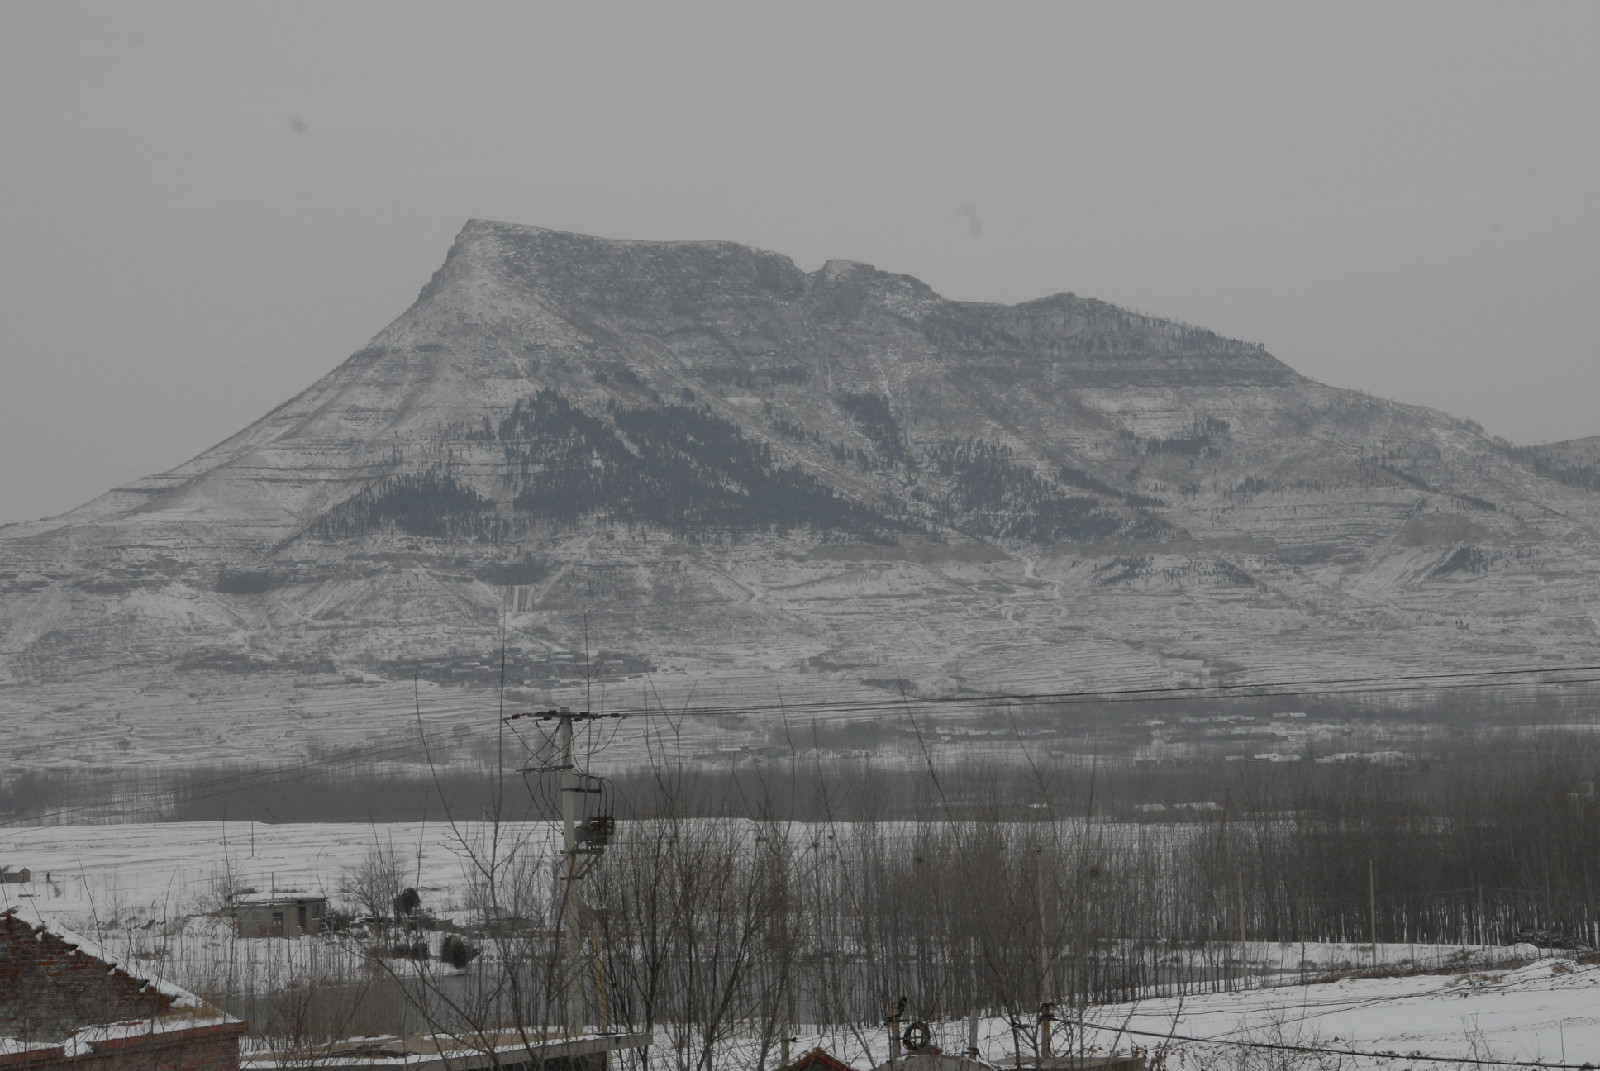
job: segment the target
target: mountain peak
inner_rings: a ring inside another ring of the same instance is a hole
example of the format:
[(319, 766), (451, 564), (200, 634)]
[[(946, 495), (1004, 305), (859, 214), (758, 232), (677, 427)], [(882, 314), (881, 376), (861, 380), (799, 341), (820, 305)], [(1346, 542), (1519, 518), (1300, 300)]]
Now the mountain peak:
[[(1586, 609), (1600, 573), (1597, 453), (1583, 443), (1524, 457), (1498, 448), (1441, 415), (1323, 386), (1298, 375), (1256, 345), (1065, 292), (1014, 305), (947, 300), (916, 278), (841, 259), (807, 274), (781, 254), (723, 241), (630, 242), (488, 220), (469, 220), (415, 304), (321, 381), (195, 460), (50, 523), (0, 532), (0, 682), (153, 667), (153, 688), (208, 672), (399, 673), (397, 660), (451, 657), (476, 665), (509, 621), (518, 657), (558, 682), (587, 620), (625, 666), (658, 666), (657, 684), (717, 671), (808, 689), (904, 675), (935, 694), (975, 681), (1060, 686), (1227, 675), (1248, 658), (1274, 668), (1329, 657), (1356, 675), (1404, 667), (1408, 644), (1430, 665), (1460, 665), (1512, 643), (1577, 654), (1592, 645)], [(1544, 614), (1507, 609), (1479, 636), (1480, 592), (1522, 592), (1543, 578)]]

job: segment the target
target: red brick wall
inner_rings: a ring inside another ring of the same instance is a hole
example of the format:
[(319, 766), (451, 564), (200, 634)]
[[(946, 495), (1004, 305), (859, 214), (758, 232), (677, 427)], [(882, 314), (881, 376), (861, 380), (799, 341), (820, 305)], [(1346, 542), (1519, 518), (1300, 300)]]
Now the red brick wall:
[(147, 1019), (165, 1012), (174, 1000), (120, 970), (80, 952), (61, 939), (10, 916), (0, 915), (0, 1037), (45, 1041), (61, 1040), (82, 1026), (127, 1019)]
[(92, 1054), (56, 1066), (64, 1071), (219, 1071), (238, 1071), (240, 1065), (238, 1037), (243, 1032), (244, 1024), (228, 1025), (174, 1033), (138, 1036), (94, 1045)]
[(97, 1043), (90, 1052), (73, 1059), (67, 1059), (60, 1048), (42, 1052), (0, 1056), (0, 1071), (165, 1071), (239, 1071), (239, 1036), (244, 1032), (245, 1024), (236, 1022), (192, 1030), (140, 1035)]

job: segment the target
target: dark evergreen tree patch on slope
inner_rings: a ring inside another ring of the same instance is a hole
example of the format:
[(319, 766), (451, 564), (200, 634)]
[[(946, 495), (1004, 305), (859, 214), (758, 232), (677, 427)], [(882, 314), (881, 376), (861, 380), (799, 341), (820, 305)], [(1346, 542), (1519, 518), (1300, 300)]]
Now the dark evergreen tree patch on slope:
[(410, 535), (440, 538), (498, 539), (504, 534), (503, 525), (494, 515), (494, 503), (446, 473), (433, 472), (387, 477), (334, 507), (313, 523), (312, 535), (327, 539), (357, 538), (375, 530), (391, 527)]
[(952, 514), (955, 526), (973, 536), (1019, 539), (1044, 544), (1065, 540), (1100, 541), (1117, 534), (1125, 524), (1118, 514), (1105, 510), (1097, 498), (1067, 495), (1059, 485), (1040, 476), (1032, 467), (1017, 462), (1008, 447), (971, 439), (938, 444), (927, 453), (927, 468), (951, 481), (941, 504)]
[(1541, 447), (1518, 448), (1514, 453), (1519, 459), (1530, 462), (1535, 472), (1540, 475), (1571, 486), (1593, 491), (1600, 491), (1600, 466), (1566, 458), (1544, 451)]
[(904, 463), (907, 459), (904, 436), (884, 397), (875, 393), (846, 393), (836, 396), (838, 405), (852, 416), (866, 437), (873, 442), (884, 459), (891, 464)]
[(556, 391), (543, 390), (526, 402), (518, 401), (498, 429), (508, 470), (518, 491), (513, 503), (515, 510), (543, 521), (562, 525), (593, 514), (605, 514), (632, 490), (627, 475), (639, 462), (605, 422), (575, 407)]
[(1231, 428), (1227, 421), (1200, 414), (1194, 418), (1192, 429), (1188, 435), (1147, 441), (1144, 445), (1146, 453), (1165, 454), (1194, 457), (1212, 456), (1228, 436)]
[(230, 569), (225, 565), (220, 568), (214, 591), (224, 594), (265, 594), (275, 586), (275, 579), (270, 571)]
[(1566, 484), (1594, 491), (1600, 491), (1600, 468), (1590, 465), (1568, 465), (1551, 458), (1536, 457), (1534, 462), (1535, 470), (1540, 474)]
[(1457, 573), (1475, 574), (1486, 572), (1490, 569), (1496, 557), (1494, 553), (1473, 545), (1462, 545), (1430, 571), (1429, 578), (1434, 579)]
[(717, 417), (707, 409), (675, 405), (634, 408), (613, 406), (609, 413), (613, 425), (574, 407), (557, 392), (546, 390), (516, 407), (501, 425), (506, 461), (519, 488), (513, 506), (529, 518), (556, 523), (570, 522), (581, 516), (598, 515), (614, 522), (647, 524), (686, 536), (721, 534), (737, 536), (759, 531), (808, 528), (876, 539), (906, 525), (842, 498), (798, 467), (776, 465), (768, 445), (747, 439), (737, 426)]
[(1126, 497), (1124, 493), (1082, 470), (1074, 467), (1063, 465), (1056, 470), (1056, 477), (1060, 482), (1110, 497)]
[(788, 440), (802, 443), (811, 441), (815, 436), (804, 427), (780, 417), (773, 419), (773, 430), (779, 435)]
[(1153, 559), (1148, 556), (1119, 556), (1097, 567), (1095, 581), (1099, 586), (1110, 586), (1131, 582), (1149, 573), (1153, 564)]
[(506, 587), (534, 584), (550, 576), (551, 570), (547, 563), (530, 557), (526, 557), (517, 561), (486, 563), (478, 568), (475, 573), (476, 578), (492, 585)]

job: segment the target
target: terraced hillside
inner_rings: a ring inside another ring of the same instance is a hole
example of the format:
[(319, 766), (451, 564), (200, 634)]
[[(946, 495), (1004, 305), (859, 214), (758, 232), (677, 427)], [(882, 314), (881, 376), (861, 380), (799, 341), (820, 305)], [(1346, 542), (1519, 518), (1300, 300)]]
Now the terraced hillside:
[(1517, 450), (1461, 420), (1308, 381), (1258, 346), (1065, 293), (1010, 307), (946, 300), (915, 279), (840, 260), (807, 274), (783, 256), (731, 244), (623, 242), (473, 220), (411, 308), (321, 381), (198, 458), (49, 521), (0, 528), (0, 715), (25, 761), (260, 753), (370, 735), (374, 717), (408, 713), (414, 678), (465, 710), (487, 708), (460, 688), (497, 688), (503, 626), (509, 683), (531, 703), (611, 689), (612, 704), (859, 695), (904, 680), (915, 694), (1341, 675), (1593, 661), (1600, 562), (1600, 481), (1585, 443)]

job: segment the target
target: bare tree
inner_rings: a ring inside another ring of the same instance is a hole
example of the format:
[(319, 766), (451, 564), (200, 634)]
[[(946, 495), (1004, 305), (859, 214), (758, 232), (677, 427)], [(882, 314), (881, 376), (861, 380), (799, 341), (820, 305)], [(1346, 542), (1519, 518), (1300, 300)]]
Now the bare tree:
[(389, 916), (402, 892), (405, 871), (393, 843), (379, 843), (374, 829), (374, 842), (360, 861), (344, 869), (341, 876), (340, 893), (359, 907), (367, 917), (384, 918)]

